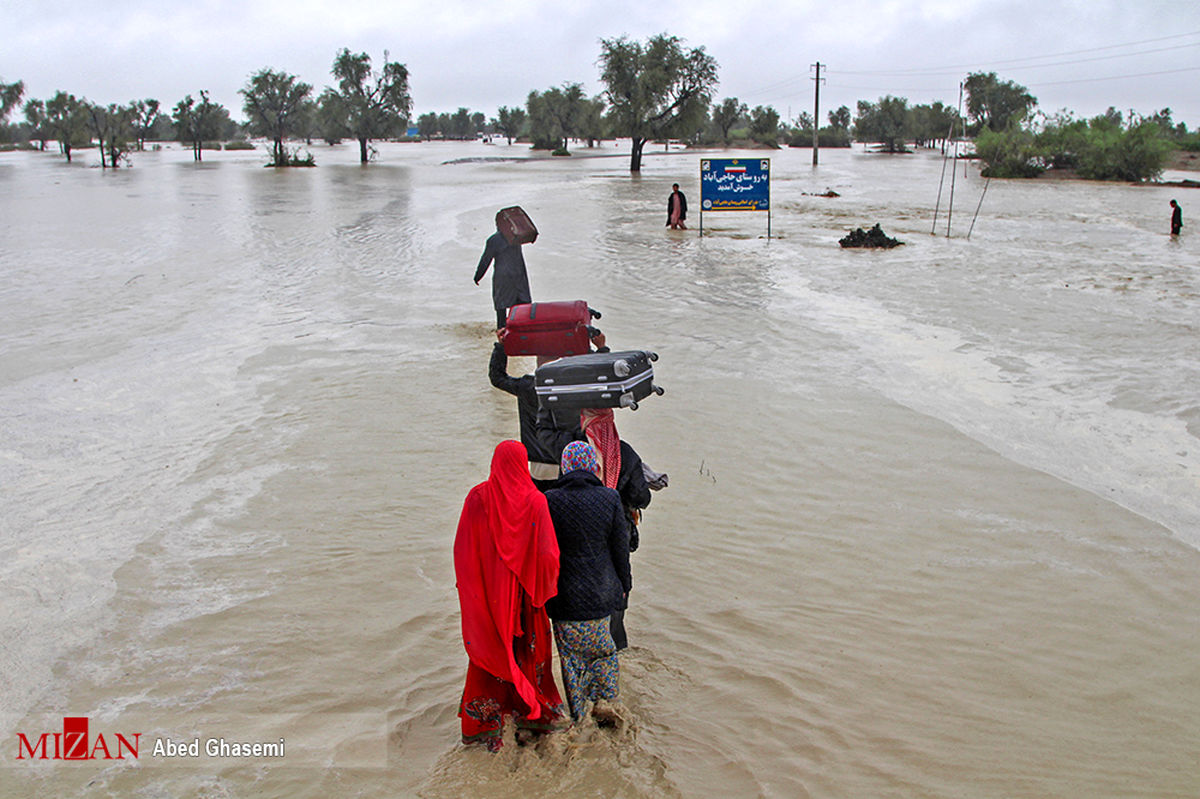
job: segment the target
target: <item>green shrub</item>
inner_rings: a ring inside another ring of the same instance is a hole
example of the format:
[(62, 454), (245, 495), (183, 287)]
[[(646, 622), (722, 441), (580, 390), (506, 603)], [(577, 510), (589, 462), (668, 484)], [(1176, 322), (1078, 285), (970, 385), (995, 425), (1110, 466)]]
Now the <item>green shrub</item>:
[[(818, 133), (818, 146), (822, 148), (847, 148), (851, 146), (849, 130), (827, 126), (820, 129)], [(788, 139), (788, 146), (796, 148), (812, 147), (812, 129), (793, 129)]]
[(1200, 152), (1200, 131), (1197, 131), (1180, 138), (1176, 144), (1180, 149), (1192, 152)]
[(1045, 170), (1039, 157), (1034, 136), (1031, 132), (1016, 126), (1011, 126), (1003, 131), (994, 131), (985, 127), (981, 129), (975, 141), (976, 152), (983, 164), (981, 174), (985, 177), (1010, 178), (1022, 178), (1035, 177)]
[(283, 157), (282, 162), (278, 162), (274, 158), (266, 165), (269, 167), (311, 167), (315, 166), (315, 158), (311, 153), (306, 151), (301, 157), (299, 150), (285, 151)]
[(1127, 129), (1105, 124), (1095, 118), (1075, 140), (1075, 157), (1079, 176), (1089, 179), (1139, 182), (1153, 178), (1160, 174), (1172, 144), (1163, 136), (1161, 126), (1147, 121)]

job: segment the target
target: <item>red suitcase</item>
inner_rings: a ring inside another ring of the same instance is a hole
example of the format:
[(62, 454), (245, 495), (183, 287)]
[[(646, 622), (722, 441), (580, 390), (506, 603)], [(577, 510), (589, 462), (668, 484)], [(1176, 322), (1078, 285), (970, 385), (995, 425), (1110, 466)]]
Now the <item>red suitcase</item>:
[(516, 305), (509, 308), (506, 325), (501, 339), (505, 352), (510, 356), (526, 355), (561, 356), (582, 354), (590, 351), (590, 338), (597, 330), (589, 326), (591, 318), (600, 314), (590, 310), (586, 301), (564, 301), (560, 302), (540, 302)]
[(498, 210), (496, 217), (496, 228), (510, 244), (518, 245), (535, 242), (538, 235), (536, 227), (524, 210), (517, 206)]

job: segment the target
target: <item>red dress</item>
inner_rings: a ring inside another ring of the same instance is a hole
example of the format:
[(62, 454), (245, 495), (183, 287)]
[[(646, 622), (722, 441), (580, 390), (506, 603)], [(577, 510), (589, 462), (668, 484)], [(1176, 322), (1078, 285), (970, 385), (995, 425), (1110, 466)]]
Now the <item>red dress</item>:
[(455, 568), (462, 615), (463, 640), (470, 662), (459, 712), (464, 742), (484, 742), (498, 749), (504, 715), (515, 714), (520, 726), (549, 730), (562, 716), (562, 700), (553, 679), (551, 665), (552, 650), (549, 620), (544, 605), (557, 591), (559, 549), (544, 497), (534, 486), (528, 470), (526, 449), (518, 441), (504, 441), (495, 449), (489, 479), (473, 488), (467, 496), (457, 530), (454, 549)]

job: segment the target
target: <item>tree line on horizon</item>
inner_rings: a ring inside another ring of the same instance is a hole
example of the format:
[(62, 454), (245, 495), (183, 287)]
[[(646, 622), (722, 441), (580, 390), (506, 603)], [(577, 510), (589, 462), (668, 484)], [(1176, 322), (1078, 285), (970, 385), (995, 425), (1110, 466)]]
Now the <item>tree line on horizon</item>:
[[(681, 39), (664, 33), (640, 43), (624, 37), (600, 40), (602, 93), (588, 98), (577, 81), (528, 93), (524, 107), (500, 107), (493, 118), (461, 106), (455, 113), (423, 113), (413, 121), (408, 69), (384, 52), (383, 66), (376, 71), (368, 54), (339, 50), (329, 71), (336, 82), (314, 97), (314, 87), (289, 73), (266, 68), (254, 73), (240, 91), (246, 122), (239, 123), (205, 91), (185, 96), (167, 113), (154, 98), (104, 106), (59, 90), (52, 98), (23, 100), (24, 83), (0, 84), (0, 140), (38, 142), (42, 151), (52, 139), (69, 161), (74, 148), (99, 146), (102, 167), (117, 167), (148, 141), (177, 140), (191, 146), (195, 160), (215, 141), (232, 142), (231, 147), (252, 148), (251, 135), (269, 139), (272, 166), (312, 166), (313, 157), (287, 145), (292, 142), (357, 140), (362, 164), (373, 159), (372, 141), (406, 139), (473, 139), (484, 134), (529, 143), (532, 147), (567, 156), (571, 140), (588, 144), (624, 136), (632, 140), (630, 171), (638, 172), (646, 143), (676, 140), (692, 145), (812, 146), (814, 134), (820, 147), (849, 147), (852, 140), (878, 145), (884, 152), (904, 152), (908, 146), (942, 147), (959, 138), (973, 139), (986, 176), (1030, 176), (1048, 168), (1075, 168), (1085, 178), (1143, 180), (1157, 175), (1171, 148), (1200, 149), (1200, 135), (1173, 121), (1170, 108), (1147, 117), (1110, 111), (1090, 120), (1077, 119), (1065, 110), (1051, 116), (1035, 111), (1038, 102), (1026, 88), (989, 72), (970, 73), (963, 84), (967, 115), (939, 101), (909, 106), (906, 98), (887, 95), (874, 102), (859, 100), (854, 115), (846, 105), (826, 113), (828, 124), (820, 125), (807, 111), (785, 122), (771, 105), (750, 108), (733, 96), (714, 103), (718, 65), (703, 47), (685, 48)], [(5, 120), (20, 106), (26, 121), (11, 125)]]

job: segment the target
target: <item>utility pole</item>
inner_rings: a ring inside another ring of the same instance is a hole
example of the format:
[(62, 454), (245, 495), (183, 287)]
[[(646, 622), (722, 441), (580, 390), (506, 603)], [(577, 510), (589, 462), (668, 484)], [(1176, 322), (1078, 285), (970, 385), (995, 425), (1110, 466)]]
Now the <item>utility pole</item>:
[(820, 74), (822, 65), (817, 61), (814, 66), (815, 68), (815, 78), (813, 128), (812, 151), (812, 166), (818, 165), (819, 158), (818, 154), (819, 148), (819, 89), (822, 78)]

